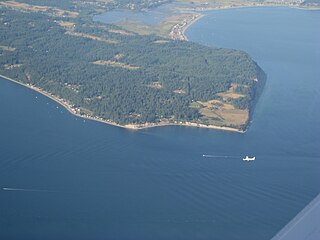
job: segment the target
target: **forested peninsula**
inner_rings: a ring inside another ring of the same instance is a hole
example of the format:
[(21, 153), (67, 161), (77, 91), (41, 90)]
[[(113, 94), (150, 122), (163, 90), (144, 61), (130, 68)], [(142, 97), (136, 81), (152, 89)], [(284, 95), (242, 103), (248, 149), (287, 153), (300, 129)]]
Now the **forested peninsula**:
[(113, 1), (111, 7), (107, 1), (95, 0), (88, 1), (28, 0), (0, 2), (0, 74), (45, 94), (58, 101), (75, 114), (92, 119), (129, 128), (139, 128), (172, 124), (203, 127), (209, 127), (241, 131), (246, 129), (255, 104), (262, 90), (265, 80), (265, 72), (244, 52), (230, 49), (212, 48), (185, 41), (173, 40), (153, 35), (140, 35), (113, 25), (104, 24), (92, 21), (92, 16), (99, 11), (120, 7), (130, 7), (130, 2), (144, 8), (167, 2), (165, 1)]

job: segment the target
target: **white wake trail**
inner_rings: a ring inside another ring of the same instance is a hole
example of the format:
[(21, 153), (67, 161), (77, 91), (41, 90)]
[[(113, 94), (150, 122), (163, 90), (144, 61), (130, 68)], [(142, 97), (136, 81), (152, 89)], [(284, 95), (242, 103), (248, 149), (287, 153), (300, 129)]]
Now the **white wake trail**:
[(239, 156), (234, 156), (220, 155), (209, 155), (203, 154), (202, 157), (207, 158), (242, 158)]
[(55, 191), (46, 190), (40, 189), (33, 189), (17, 188), (11, 188), (3, 187), (2, 190), (5, 191), (15, 191), (30, 192), (48, 192), (46, 193), (51, 192), (57, 192)]

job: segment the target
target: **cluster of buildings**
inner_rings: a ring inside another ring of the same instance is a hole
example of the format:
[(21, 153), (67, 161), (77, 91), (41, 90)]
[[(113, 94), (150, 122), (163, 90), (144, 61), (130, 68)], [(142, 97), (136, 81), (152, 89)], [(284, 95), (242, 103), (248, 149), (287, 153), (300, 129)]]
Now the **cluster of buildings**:
[(198, 14), (190, 14), (192, 15), (188, 15), (182, 20), (184, 21), (180, 22), (173, 26), (169, 34), (170, 38), (171, 38), (174, 40), (187, 40), (184, 34), (184, 32), (189, 25), (194, 21), (202, 15)]

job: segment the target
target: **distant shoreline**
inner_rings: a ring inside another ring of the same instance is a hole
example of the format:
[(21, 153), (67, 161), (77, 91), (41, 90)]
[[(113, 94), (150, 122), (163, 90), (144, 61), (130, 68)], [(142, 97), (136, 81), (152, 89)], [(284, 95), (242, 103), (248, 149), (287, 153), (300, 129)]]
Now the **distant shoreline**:
[(200, 19), (206, 15), (202, 14), (201, 14), (194, 12), (193, 11), (191, 19), (185, 18), (181, 21), (174, 25), (171, 29), (168, 37), (174, 40), (188, 41), (188, 39), (185, 34), (185, 31), (192, 25)]
[(205, 14), (201, 14), (198, 16), (194, 18), (196, 19), (194, 19), (185, 26), (182, 30), (182, 35), (185, 41), (189, 41), (186, 35), (185, 34), (185, 33), (190, 26), (191, 26), (199, 20), (205, 16), (206, 16)]
[(184, 26), (181, 30), (181, 40), (188, 41), (189, 41), (185, 33), (189, 27), (190, 27), (196, 22), (206, 15), (200, 12), (213, 11), (215, 11), (233, 9), (249, 8), (268, 7), (285, 7), (297, 9), (301, 10), (314, 11), (320, 10), (320, 7), (304, 7), (292, 5), (287, 5), (267, 4), (263, 4), (259, 5), (255, 4), (255, 5), (235, 6), (226, 6), (218, 7), (204, 8), (198, 9), (196, 8), (192, 9), (192, 8), (188, 10), (193, 11), (194, 16), (197, 12), (200, 16), (197, 16), (191, 21)]
[(235, 128), (201, 124), (189, 122), (179, 122), (181, 123), (175, 122), (171, 123), (171, 122), (150, 123), (140, 124), (131, 124), (121, 125), (110, 120), (106, 120), (101, 118), (98, 118), (87, 115), (83, 115), (79, 114), (73, 109), (71, 104), (64, 99), (58, 97), (38, 87), (28, 84), (23, 83), (6, 76), (0, 74), (0, 77), (7, 80), (25, 87), (35, 91), (49, 98), (64, 107), (71, 114), (80, 118), (91, 120), (122, 128), (127, 129), (134, 130), (138, 130), (157, 127), (170, 126), (177, 126), (192, 127), (212, 129), (218, 130), (229, 131), (233, 132), (244, 133), (245, 131)]

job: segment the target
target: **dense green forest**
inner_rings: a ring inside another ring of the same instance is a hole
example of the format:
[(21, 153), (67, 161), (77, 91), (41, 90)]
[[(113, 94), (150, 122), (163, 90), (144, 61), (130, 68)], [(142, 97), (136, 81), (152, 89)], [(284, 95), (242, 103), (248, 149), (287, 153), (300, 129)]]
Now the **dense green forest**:
[[(115, 26), (94, 22), (85, 17), (70, 17), (50, 15), (46, 13), (30, 11), (22, 11), (0, 6), (0, 73), (24, 83), (32, 84), (67, 100), (90, 115), (109, 119), (120, 124), (154, 122), (166, 119), (201, 122), (201, 114), (199, 109), (191, 107), (192, 102), (219, 99), (218, 93), (227, 91), (233, 83), (238, 84), (237, 92), (246, 95), (239, 99), (230, 99), (230, 103), (240, 109), (250, 108), (256, 98), (255, 94), (258, 82), (253, 80), (264, 75), (258, 65), (244, 52), (230, 49), (212, 48), (185, 41), (176, 41), (165, 39), (155, 36), (141, 36), (121, 29)], [(28, 3), (56, 6), (57, 1), (59, 7), (74, 11), (69, 1), (47, 0), (27, 0)], [(150, 1), (136, 0), (145, 3)]]

